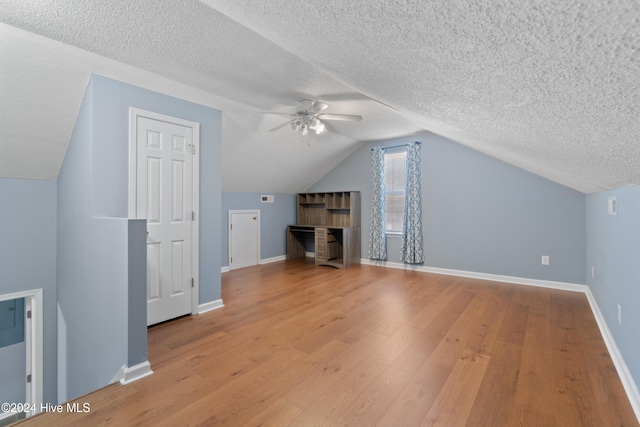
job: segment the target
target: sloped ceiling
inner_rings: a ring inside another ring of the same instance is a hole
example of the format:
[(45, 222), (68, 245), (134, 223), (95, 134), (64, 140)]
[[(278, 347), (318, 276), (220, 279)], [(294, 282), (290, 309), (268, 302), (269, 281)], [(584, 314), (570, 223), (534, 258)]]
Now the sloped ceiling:
[[(90, 73), (96, 73), (222, 109), (223, 113), (223, 190), (232, 191), (301, 192), (365, 141), (402, 136), (428, 130), (585, 193), (640, 184), (640, 3), (629, 1), (551, 1), (506, 2), (490, 0), (414, 1), (364, 1), (205, 0), (132, 2), (123, 0), (105, 2), (18, 0), (3, 2), (0, 12), (0, 66), (0, 176), (51, 178), (56, 177)], [(282, 117), (259, 114), (263, 111), (293, 111), (298, 100), (309, 98), (329, 102), (328, 112), (363, 115), (361, 123), (336, 123), (332, 134), (310, 137), (303, 144), (292, 130), (267, 131), (283, 122)]]

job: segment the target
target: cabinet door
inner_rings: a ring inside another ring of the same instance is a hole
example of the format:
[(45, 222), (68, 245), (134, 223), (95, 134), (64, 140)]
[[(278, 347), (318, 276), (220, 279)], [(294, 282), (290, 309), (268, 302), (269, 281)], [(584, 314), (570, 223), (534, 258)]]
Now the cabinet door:
[(316, 262), (326, 262), (326, 228), (322, 227), (317, 227), (315, 230), (315, 258)]

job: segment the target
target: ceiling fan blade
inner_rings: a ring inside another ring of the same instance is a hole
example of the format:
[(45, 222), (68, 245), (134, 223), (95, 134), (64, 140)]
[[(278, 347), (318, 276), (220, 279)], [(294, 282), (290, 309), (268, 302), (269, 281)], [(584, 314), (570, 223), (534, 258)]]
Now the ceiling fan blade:
[(288, 116), (296, 116), (296, 114), (289, 113), (283, 112), (261, 112), (261, 114), (281, 115)]
[(360, 121), (362, 120), (362, 116), (358, 115), (336, 114), (320, 114), (318, 117), (322, 120), (327, 120), (348, 121)]
[(309, 109), (309, 111), (315, 114), (317, 114), (326, 109), (329, 105), (326, 103), (319, 101), (314, 101), (311, 105)]
[(295, 120), (290, 120), (269, 130), (269, 132), (277, 131), (278, 130), (293, 122)]

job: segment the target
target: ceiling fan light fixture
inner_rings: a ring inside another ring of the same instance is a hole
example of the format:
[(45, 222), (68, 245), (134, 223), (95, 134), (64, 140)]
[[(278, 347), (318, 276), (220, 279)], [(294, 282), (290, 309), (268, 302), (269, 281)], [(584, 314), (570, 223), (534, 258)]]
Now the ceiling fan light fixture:
[(289, 124), (292, 129), (303, 136), (306, 136), (311, 129), (317, 136), (329, 132), (325, 124), (325, 120), (356, 121), (361, 121), (362, 117), (358, 115), (342, 114), (328, 114), (323, 112), (329, 105), (321, 101), (302, 100), (295, 113), (265, 113), (268, 114), (278, 114), (293, 117), (290, 121), (284, 123), (269, 130), (270, 132), (278, 130)]

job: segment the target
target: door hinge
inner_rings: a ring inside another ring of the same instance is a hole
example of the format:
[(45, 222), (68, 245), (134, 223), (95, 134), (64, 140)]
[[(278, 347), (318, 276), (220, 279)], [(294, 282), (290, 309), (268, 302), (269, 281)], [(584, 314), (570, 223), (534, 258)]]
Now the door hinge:
[(27, 313), (27, 318), (30, 319), (31, 319), (32, 315), (32, 314), (31, 310), (28, 310)]
[(195, 280), (193, 277), (191, 280), (191, 285), (193, 289), (195, 285)]
[(230, 224), (230, 229), (232, 229), (232, 224)]
[(196, 212), (192, 211), (192, 221), (195, 221), (195, 213)]
[(26, 380), (27, 383), (31, 383), (32, 381), (32, 375), (30, 374), (28, 374)]

